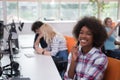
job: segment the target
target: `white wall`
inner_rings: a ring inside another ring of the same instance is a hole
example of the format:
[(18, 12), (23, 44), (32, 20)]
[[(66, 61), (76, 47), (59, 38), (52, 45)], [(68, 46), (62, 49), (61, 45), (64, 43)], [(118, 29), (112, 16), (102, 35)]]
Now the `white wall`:
[[(55, 21), (53, 22), (45, 22), (51, 25), (55, 30), (65, 35), (69, 35), (72, 36), (72, 30), (76, 22), (74, 21), (73, 21), (69, 22), (71, 21), (67, 22), (68, 21), (64, 22), (58, 21), (60, 22)], [(31, 27), (32, 23), (25, 23), (24, 27), (23, 28), (22, 32), (18, 31), (19, 34), (35, 34), (31, 31)]]
[[(67, 35), (72, 36), (72, 32), (73, 28), (76, 23), (76, 21), (54, 21), (50, 22), (51, 21), (47, 22), (44, 22), (50, 24), (54, 29), (55, 27), (55, 30), (65, 35)], [(25, 34), (35, 34), (31, 31), (31, 27), (32, 23), (24, 23), (24, 25), (22, 31), (19, 31), (17, 26), (16, 28), (19, 36), (21, 33), (22, 35)], [(9, 33), (8, 33), (5, 29), (4, 34), (5, 40), (7, 38)]]

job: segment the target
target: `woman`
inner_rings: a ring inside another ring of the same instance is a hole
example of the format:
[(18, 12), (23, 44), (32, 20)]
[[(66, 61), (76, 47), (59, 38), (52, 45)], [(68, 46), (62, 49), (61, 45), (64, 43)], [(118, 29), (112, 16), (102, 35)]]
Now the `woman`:
[[(59, 54), (62, 54), (61, 56), (64, 55), (64, 59), (67, 59), (67, 56), (63, 54), (69, 54), (68, 53), (67, 50), (66, 41), (63, 35), (62, 35), (58, 33), (49, 25), (45, 23), (42, 25), (38, 27), (40, 28), (35, 28), (37, 27), (33, 25), (36, 23), (33, 23), (32, 27), (32, 31), (33, 31), (38, 34), (38, 36), (34, 44), (34, 47), (36, 51), (38, 54), (47, 55), (55, 56)], [(41, 38), (45, 38), (44, 39), (47, 44), (47, 47), (45, 48), (40, 48), (39, 46), (39, 42)]]
[(110, 52), (109, 56), (116, 58), (119, 58), (120, 60), (120, 50), (116, 48), (116, 45), (120, 45), (120, 42), (116, 40), (115, 33), (116, 28), (119, 26), (120, 26), (120, 23), (119, 23), (115, 26), (113, 28), (112, 23), (112, 19), (108, 17), (106, 19), (105, 17), (104, 23), (108, 36), (108, 38), (105, 43), (104, 45), (105, 49), (106, 50)]
[(105, 53), (102, 53), (101, 49), (100, 49), (107, 37), (107, 34), (103, 26), (99, 20), (93, 17), (85, 17), (79, 21), (78, 22), (74, 28), (73, 30), (73, 34), (78, 41), (79, 45), (78, 44), (74, 47), (73, 48), (71, 51), (71, 53), (69, 57), (67, 71), (66, 71), (64, 79), (67, 80), (102, 80), (103, 78), (104, 73), (107, 67), (108, 61), (106, 55), (103, 54)]
[[(33, 23), (32, 27), (32, 31), (34, 31), (37, 35), (38, 33), (38, 35), (35, 40), (34, 45), (35, 51), (39, 54), (52, 56), (55, 62), (58, 69), (58, 71), (60, 67), (58, 66), (56, 62), (57, 62), (58, 59), (62, 59), (63, 61), (67, 61), (68, 59), (68, 53), (66, 44), (66, 40), (65, 40), (64, 36), (59, 33), (58, 33), (49, 25), (45, 23), (42, 24), (42, 22), (38, 21), (34, 23)], [(42, 39), (44, 41), (42, 41), (45, 45), (46, 43), (46, 47), (39, 47), (39, 44)], [(63, 75), (63, 72), (60, 72), (61, 76)], [(35, 25), (38, 24), (40, 25)]]
[[(34, 42), (35, 43), (39, 35), (40, 34), (36, 33), (36, 29), (37, 31), (44, 23), (40, 21), (37, 21), (33, 23), (32, 26), (32, 31), (37, 34), (35, 34)], [(48, 47), (47, 46), (47, 43), (45, 41), (43, 37), (41, 38), (40, 38), (39, 42), (41, 47), (44, 48)], [(35, 48), (35, 44), (33, 46), (33, 48)]]

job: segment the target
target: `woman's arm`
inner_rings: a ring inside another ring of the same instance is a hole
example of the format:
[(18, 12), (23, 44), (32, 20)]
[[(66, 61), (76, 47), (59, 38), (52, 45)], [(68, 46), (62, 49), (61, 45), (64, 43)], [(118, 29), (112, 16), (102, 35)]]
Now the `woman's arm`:
[(37, 34), (37, 36), (35, 37), (37, 37), (35, 41), (34, 42), (34, 47), (36, 52), (40, 54), (42, 54), (42, 53), (44, 50), (45, 49), (39, 48), (40, 39), (42, 38), (42, 35)]
[(72, 59), (71, 62), (68, 72), (68, 77), (72, 79), (74, 78), (76, 65), (77, 64), (75, 60)]
[(108, 37), (113, 33), (116, 28), (120, 26), (120, 21), (116, 26), (107, 33), (108, 35)]
[(115, 41), (115, 45), (120, 45), (120, 42), (119, 41)]
[(72, 57), (70, 66), (68, 72), (68, 77), (73, 79), (74, 78), (76, 66), (78, 57), (78, 47), (77, 46), (73, 47), (73, 49), (71, 51)]
[(35, 41), (34, 42), (34, 47), (35, 49), (39, 47), (40, 40), (42, 37), (42, 36), (38, 34), (39, 35), (35, 37), (37, 37)]
[(111, 29), (108, 33), (107, 31), (108, 37), (110, 37), (116, 28)]
[[(75, 47), (73, 47), (69, 54), (68, 58), (68, 62), (67, 69), (64, 76), (64, 80), (73, 80), (75, 73), (76, 66), (77, 62), (76, 60), (78, 59), (78, 54), (73, 55), (75, 54), (74, 53)], [(76, 50), (78, 51), (77, 48)]]

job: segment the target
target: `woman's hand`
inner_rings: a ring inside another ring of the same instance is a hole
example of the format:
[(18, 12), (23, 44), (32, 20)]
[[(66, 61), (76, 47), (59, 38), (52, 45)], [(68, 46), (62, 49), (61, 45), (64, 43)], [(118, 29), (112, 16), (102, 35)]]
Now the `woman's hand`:
[(118, 27), (120, 27), (120, 22), (118, 22), (116, 26), (113, 28), (116, 29)]
[(74, 46), (71, 51), (72, 56), (72, 60), (75, 61), (77, 60), (78, 56), (78, 48), (79, 50), (78, 46)]
[(38, 54), (42, 54), (43, 50), (42, 48), (36, 47), (35, 50)]
[(52, 54), (48, 51), (45, 51), (44, 49), (44, 54), (42, 55), (46, 55), (50, 56)]
[(38, 48), (40, 47), (36, 48), (35, 47), (35, 51), (39, 54), (44, 55), (49, 55), (50, 57), (50, 52), (45, 50), (46, 49)]

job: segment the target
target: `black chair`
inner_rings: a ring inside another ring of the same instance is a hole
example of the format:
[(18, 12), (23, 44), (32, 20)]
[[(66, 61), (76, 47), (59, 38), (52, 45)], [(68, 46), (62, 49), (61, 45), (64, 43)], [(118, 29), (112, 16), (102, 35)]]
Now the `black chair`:
[(111, 56), (109, 55), (113, 52), (110, 50), (105, 50), (105, 47), (103, 46), (102, 45), (101, 49), (104, 54), (109, 57)]
[(63, 78), (63, 76), (67, 68), (68, 61), (67, 60), (63, 60), (62, 58), (54, 56), (52, 56), (54, 62), (56, 66), (58, 71), (62, 78)]
[(103, 45), (101, 49), (104, 54), (109, 57), (115, 58), (120, 60), (120, 54), (116, 54), (111, 50), (105, 50), (105, 47)]

